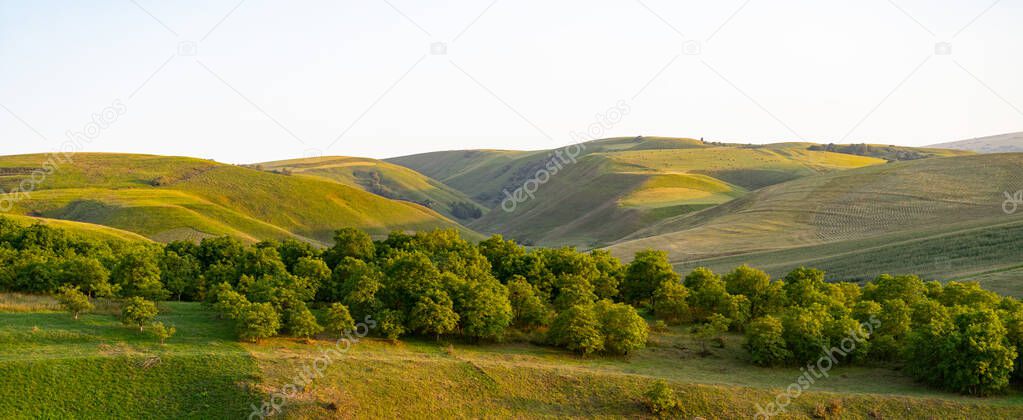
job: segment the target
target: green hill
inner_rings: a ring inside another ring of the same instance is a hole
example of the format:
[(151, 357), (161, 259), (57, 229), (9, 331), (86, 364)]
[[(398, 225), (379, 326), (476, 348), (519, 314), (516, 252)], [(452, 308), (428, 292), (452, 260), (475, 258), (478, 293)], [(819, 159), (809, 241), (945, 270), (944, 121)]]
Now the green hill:
[[(348, 226), (361, 228), (376, 234), (384, 234), (392, 230), (411, 230), (455, 227), (469, 233), (458, 224), (427, 208), (410, 202), (391, 200), (331, 181), (302, 176), (289, 176), (191, 158), (113, 154), (75, 154), (71, 163), (63, 165), (39, 183), (28, 198), (16, 202), (12, 213), (31, 216), (91, 223), (136, 233), (154, 240), (199, 239), (204, 237), (228, 234), (250, 241), (293, 237), (320, 243), (329, 241), (335, 229)], [(0, 186), (6, 191), (13, 190), (48, 159), (43, 155), (0, 156)]]
[[(821, 151), (808, 150), (811, 143), (787, 143), (759, 146), (706, 143), (699, 140), (651, 137), (601, 139), (586, 143), (579, 149), (576, 163), (564, 163), (556, 172), (549, 168), (556, 153), (577, 153), (575, 149), (528, 152), (443, 152), (392, 159), (391, 161), (437, 177), (443, 182), (490, 206), (494, 210), (468, 226), (480, 232), (499, 233), (526, 243), (550, 245), (602, 246), (662, 220), (721, 204), (743, 196), (756, 189), (802, 177), (844, 169), (884, 163), (882, 159)], [(503, 201), (518, 188), (545, 171), (552, 173), (548, 182), (538, 187), (533, 198), (512, 205)], [(442, 167), (459, 168), (450, 172), (440, 171)], [(502, 211), (502, 205), (514, 211)]]
[[(748, 262), (778, 274), (800, 265), (820, 267), (837, 279), (861, 279), (885, 272), (917, 273), (944, 279), (957, 279), (1018, 268), (1023, 252), (1015, 245), (1020, 233), (1023, 212), (1008, 214), (1002, 209), (1006, 193), (1023, 189), (1023, 154), (997, 154), (928, 159), (874, 166), (800, 179), (762, 189), (734, 201), (697, 213), (667, 219), (634, 234), (609, 248), (626, 258), (637, 250), (648, 248), (666, 249), (674, 262), (686, 267), (701, 265), (724, 268)], [(1018, 287), (1002, 292), (1021, 293)]]
[(447, 186), (442, 183), (402, 166), (374, 159), (350, 157), (321, 157), (262, 163), (257, 166), (267, 170), (278, 171), (287, 170), (294, 174), (307, 175), (329, 180), (360, 189), (388, 198), (413, 202), (435, 210), (450, 218), (465, 221), (470, 221), (481, 216), (487, 210), (462, 193)]

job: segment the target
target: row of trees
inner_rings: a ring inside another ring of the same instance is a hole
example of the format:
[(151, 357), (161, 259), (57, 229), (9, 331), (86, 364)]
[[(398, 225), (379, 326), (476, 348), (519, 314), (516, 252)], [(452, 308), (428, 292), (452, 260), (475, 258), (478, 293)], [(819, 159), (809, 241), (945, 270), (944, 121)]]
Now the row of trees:
[[(924, 281), (916, 276), (881, 276), (863, 286), (852, 283), (827, 283), (821, 270), (798, 268), (777, 281), (761, 271), (743, 265), (722, 277), (705, 268), (695, 269), (680, 282), (666, 274), (664, 282), (650, 293), (648, 284), (634, 303), (651, 308), (655, 316), (673, 322), (694, 322), (700, 325), (696, 331), (717, 331), (723, 329), (744, 333), (751, 361), (762, 366), (803, 365), (828, 370), (835, 364), (898, 365), (920, 380), (937, 387), (973, 395), (986, 395), (1002, 391), (1013, 381), (1023, 379), (1023, 357), (1017, 349), (1023, 349), (1023, 304), (1014, 298), (1004, 297), (983, 289), (976, 283)], [(658, 253), (647, 253), (646, 258), (659, 262)], [(637, 261), (628, 268), (637, 268)]]
[(72, 286), (86, 295), (153, 300), (175, 299), (205, 302), (237, 325), (241, 339), (252, 340), (283, 334), (307, 338), (327, 330), (342, 332), (357, 319), (373, 320), (375, 333), (393, 339), (411, 335), (431, 337), (451, 336), (473, 341), (502, 339), (514, 331), (583, 354), (599, 353), (626, 354), (644, 346), (649, 329), (640, 312), (672, 324), (693, 323), (701, 336), (713, 337), (725, 329), (744, 334), (752, 362), (761, 365), (808, 364), (826, 355), (835, 363), (862, 364), (892, 363), (902, 365), (914, 376), (935, 386), (980, 396), (1003, 390), (1011, 380), (1023, 379), (1023, 305), (1011, 298), (1003, 298), (972, 283), (925, 282), (914, 276), (882, 276), (863, 286), (851, 283), (827, 283), (823, 271), (801, 268), (774, 280), (764, 272), (744, 266), (722, 275), (701, 267), (682, 277), (673, 270), (664, 252), (641, 251), (626, 265), (605, 251), (582, 253), (572, 248), (528, 249), (497, 235), (476, 244), (463, 240), (456, 231), (393, 233), (379, 242), (357, 229), (338, 230), (331, 247), (322, 249), (294, 240), (247, 245), (228, 237), (204, 239), (201, 243), (175, 242), (165, 245), (91, 241), (40, 225), (22, 227), (0, 217), (0, 288), (17, 291), (50, 292)]

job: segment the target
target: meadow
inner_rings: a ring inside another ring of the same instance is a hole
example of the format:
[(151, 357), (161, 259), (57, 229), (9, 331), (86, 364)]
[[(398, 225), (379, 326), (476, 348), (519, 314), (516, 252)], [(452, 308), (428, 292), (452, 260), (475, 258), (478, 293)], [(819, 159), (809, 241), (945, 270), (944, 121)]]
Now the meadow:
[[(397, 342), (365, 337), (326, 368), (324, 375), (286, 404), (282, 418), (416, 417), (423, 412), (442, 417), (481, 418), (524, 417), (579, 418), (651, 417), (643, 403), (645, 393), (657, 379), (667, 381), (682, 401), (682, 416), (718, 419), (753, 416), (757, 404), (766, 405), (801, 373), (796, 367), (764, 368), (750, 366), (739, 335), (726, 335), (724, 348), (712, 347), (710, 356), (701, 356), (687, 325), (652, 334), (647, 348), (627, 357), (577, 356), (565, 351), (529, 343), (528, 335), (517, 342), (482, 344), (411, 338)], [(241, 418), (288, 383), (334, 343), (327, 335), (311, 341), (273, 337), (258, 344), (238, 343), (228, 325), (197, 303), (161, 302), (158, 320), (178, 326), (180, 333), (161, 346), (151, 337), (123, 325), (112, 314), (91, 314), (76, 323), (65, 313), (50, 310), (46, 298), (2, 295), (0, 301), (19, 302), (24, 306), (15, 313), (0, 304), (0, 373), (4, 378), (0, 395), (0, 418)], [(981, 417), (1015, 417), (1023, 415), (1023, 395), (1015, 390), (1006, 395), (979, 399), (931, 390), (889, 367), (838, 367), (790, 406), (780, 418), (813, 418), (819, 406), (840, 405), (843, 418), (926, 418), (971, 419)]]

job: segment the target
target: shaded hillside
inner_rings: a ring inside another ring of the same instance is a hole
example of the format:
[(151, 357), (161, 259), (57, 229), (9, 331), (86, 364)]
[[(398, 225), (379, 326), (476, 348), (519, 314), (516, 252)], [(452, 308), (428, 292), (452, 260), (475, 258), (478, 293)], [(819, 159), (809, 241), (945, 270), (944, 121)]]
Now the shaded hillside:
[[(29, 198), (16, 202), (12, 213), (98, 224), (136, 233), (155, 240), (198, 239), (209, 236), (229, 234), (250, 241), (295, 237), (319, 243), (328, 242), (335, 229), (348, 226), (365, 229), (375, 234), (384, 234), (390, 231), (461, 227), (454, 222), (429, 209), (409, 202), (390, 200), (335, 182), (302, 176), (288, 176), (191, 158), (114, 154), (76, 154), (73, 159), (40, 182)], [(32, 168), (41, 166), (48, 158), (44, 155), (0, 156), (0, 168), (6, 168), (0, 176), (0, 187), (10, 191), (29, 176)]]

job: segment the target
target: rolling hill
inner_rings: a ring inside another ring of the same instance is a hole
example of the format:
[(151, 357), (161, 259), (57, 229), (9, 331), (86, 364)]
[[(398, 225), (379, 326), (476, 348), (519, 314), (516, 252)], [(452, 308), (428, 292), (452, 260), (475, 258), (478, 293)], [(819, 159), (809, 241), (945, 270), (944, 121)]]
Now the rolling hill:
[[(762, 146), (707, 143), (692, 139), (637, 137), (599, 140), (582, 144), (574, 162), (564, 159), (558, 170), (548, 169), (559, 150), (524, 152), (487, 151), (453, 151), (397, 158), (389, 160), (432, 176), (495, 209), (468, 226), (480, 232), (497, 233), (531, 244), (598, 247), (665, 219), (704, 209), (730, 201), (762, 187), (816, 174), (885, 163), (884, 159), (843, 153), (809, 150), (811, 143), (784, 143)], [(510, 205), (507, 196), (546, 170), (552, 174), (548, 182), (536, 188), (535, 197)]]
[(945, 143), (937, 144), (930, 147), (972, 151), (979, 153), (996, 153), (1023, 152), (1023, 132), (1019, 132), (978, 138)]
[[(388, 199), (335, 182), (303, 176), (289, 176), (191, 158), (114, 154), (75, 154), (71, 163), (63, 165), (36, 185), (28, 198), (15, 203), (12, 214), (75, 221), (107, 226), (141, 235), (157, 241), (196, 239), (217, 235), (232, 235), (248, 241), (267, 239), (298, 238), (315, 243), (326, 243), (337, 228), (351, 226), (381, 235), (393, 230), (456, 228), (471, 236), (471, 232), (434, 211), (413, 203)], [(9, 191), (17, 187), (48, 159), (45, 155), (0, 156), (0, 188)]]
[(287, 170), (294, 174), (307, 175), (340, 183), (388, 198), (416, 203), (435, 210), (448, 217), (462, 221), (470, 221), (481, 216), (488, 210), (460, 192), (408, 168), (383, 161), (367, 158), (345, 157), (320, 157), (263, 163), (256, 166), (265, 169), (275, 171)]
[(609, 248), (624, 258), (644, 248), (667, 249), (673, 262), (682, 267), (705, 265), (724, 270), (745, 263), (761, 266), (776, 275), (801, 265), (818, 267), (831, 272), (834, 279), (858, 280), (886, 272), (917, 273), (949, 280), (1012, 271), (1018, 272), (1023, 251), (1015, 244), (1023, 226), (1022, 212), (1003, 211), (1007, 193), (1023, 189), (1023, 154), (991, 154), (897, 162), (805, 178), (764, 188), (734, 201), (700, 212), (667, 219), (633, 234)]

